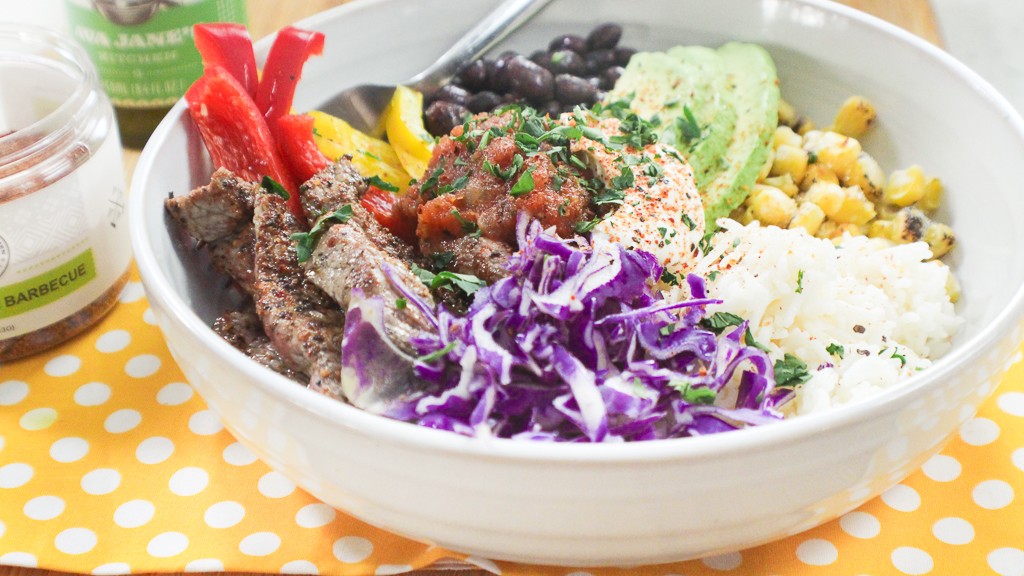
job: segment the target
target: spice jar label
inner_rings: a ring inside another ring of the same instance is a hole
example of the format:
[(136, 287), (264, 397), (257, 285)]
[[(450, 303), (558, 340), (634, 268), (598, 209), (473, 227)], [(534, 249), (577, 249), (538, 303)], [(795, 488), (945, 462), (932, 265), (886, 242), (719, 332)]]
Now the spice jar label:
[(122, 276), (129, 264), (131, 252), (126, 222), (120, 216), (124, 188), (123, 175), (118, 169), (120, 149), (116, 138), (108, 138), (92, 157), (76, 170), (50, 185), (31, 194), (0, 204), (0, 341), (26, 334), (58, 322), (91, 304)]

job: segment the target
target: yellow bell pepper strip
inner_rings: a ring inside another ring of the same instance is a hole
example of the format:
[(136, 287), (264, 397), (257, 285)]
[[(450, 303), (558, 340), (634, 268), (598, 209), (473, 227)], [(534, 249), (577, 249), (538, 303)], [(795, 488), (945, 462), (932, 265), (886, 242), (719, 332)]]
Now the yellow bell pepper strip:
[(346, 154), (352, 156), (352, 163), (363, 176), (369, 177), (376, 176), (403, 191), (408, 187), (411, 179), (409, 175), (404, 169), (393, 147), (385, 141), (371, 137), (355, 129), (345, 121), (320, 111), (314, 111), (310, 113), (314, 120), (314, 140), (325, 156), (332, 160), (336, 160)]
[(423, 97), (421, 93), (406, 87), (398, 86), (392, 98), (386, 120), (387, 136), (405, 170), (414, 178), (422, 178), (431, 157), (434, 142), (423, 126)]

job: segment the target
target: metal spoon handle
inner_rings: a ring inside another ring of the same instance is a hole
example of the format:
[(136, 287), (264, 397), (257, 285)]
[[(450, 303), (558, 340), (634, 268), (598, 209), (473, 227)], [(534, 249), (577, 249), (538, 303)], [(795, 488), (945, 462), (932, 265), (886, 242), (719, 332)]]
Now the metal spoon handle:
[(520, 25), (549, 4), (551, 0), (505, 0), (501, 5), (470, 30), (432, 65), (411, 79), (408, 83), (423, 92), (432, 92), (451, 79), (462, 65), (479, 57)]

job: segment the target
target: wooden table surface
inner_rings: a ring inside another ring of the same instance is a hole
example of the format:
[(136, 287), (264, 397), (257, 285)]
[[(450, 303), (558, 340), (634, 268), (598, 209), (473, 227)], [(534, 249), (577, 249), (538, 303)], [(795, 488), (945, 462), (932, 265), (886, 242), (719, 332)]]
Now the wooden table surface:
[[(843, 4), (868, 12), (894, 23), (936, 44), (941, 44), (942, 40), (929, 0), (838, 0)], [(350, 0), (248, 0), (251, 36), (256, 39), (272, 33), (280, 27), (321, 11), (344, 3)], [(56, 576), (61, 573), (46, 570), (0, 566), (0, 576)], [(139, 151), (125, 150), (126, 173), (129, 179), (139, 155)], [(451, 575), (453, 571), (423, 570), (410, 574), (410, 576), (432, 576)], [(483, 576), (490, 573), (478, 570), (458, 570), (458, 576)]]

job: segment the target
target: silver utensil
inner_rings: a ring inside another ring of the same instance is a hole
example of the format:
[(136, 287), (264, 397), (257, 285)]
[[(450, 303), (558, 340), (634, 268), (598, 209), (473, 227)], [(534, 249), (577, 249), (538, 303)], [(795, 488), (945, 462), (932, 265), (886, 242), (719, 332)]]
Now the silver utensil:
[[(477, 58), (548, 5), (551, 0), (505, 0), (501, 5), (470, 30), (432, 65), (402, 84), (423, 93), (428, 94), (439, 88), (456, 74), (462, 65)], [(345, 120), (356, 129), (366, 132), (377, 126), (380, 116), (394, 93), (395, 86), (375, 85), (360, 85), (345, 90), (324, 103), (319, 109)]]

